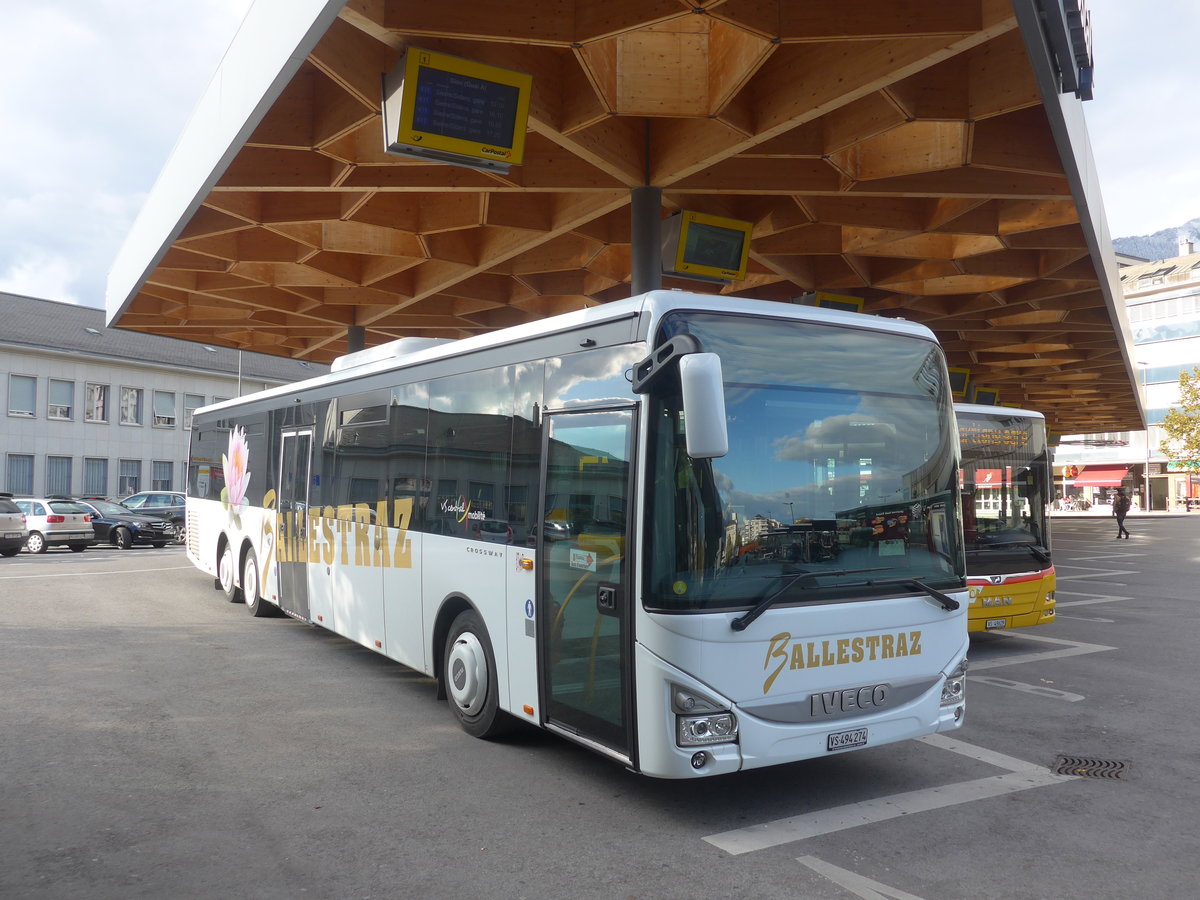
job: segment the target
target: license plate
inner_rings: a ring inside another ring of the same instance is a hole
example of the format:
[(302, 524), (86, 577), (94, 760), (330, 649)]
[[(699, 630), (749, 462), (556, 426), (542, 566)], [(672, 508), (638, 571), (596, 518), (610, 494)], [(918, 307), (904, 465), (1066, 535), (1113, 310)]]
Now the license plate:
[(20, 538), (21, 534), (18, 532), (5, 532), (3, 536), (8, 539)]
[(985, 625), (986, 629), (996, 629), (1005, 628), (1007, 625), (1007, 619), (1001, 618), (997, 619), (987, 619)]
[(832, 751), (866, 746), (868, 738), (868, 729), (864, 728), (832, 733), (827, 736), (827, 750)]

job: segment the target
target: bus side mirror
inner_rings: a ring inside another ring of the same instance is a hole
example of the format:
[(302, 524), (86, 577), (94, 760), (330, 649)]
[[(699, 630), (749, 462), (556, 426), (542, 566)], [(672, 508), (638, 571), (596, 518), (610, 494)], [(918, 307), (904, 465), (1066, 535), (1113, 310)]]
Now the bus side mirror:
[(682, 394), (687, 455), (695, 460), (722, 457), (728, 453), (729, 446), (720, 358), (717, 354), (701, 352), (684, 355), (678, 360)]

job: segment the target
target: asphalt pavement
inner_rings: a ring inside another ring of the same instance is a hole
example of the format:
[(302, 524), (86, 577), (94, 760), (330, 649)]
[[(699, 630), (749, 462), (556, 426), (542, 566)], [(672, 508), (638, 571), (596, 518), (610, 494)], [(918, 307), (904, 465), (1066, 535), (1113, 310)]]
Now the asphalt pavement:
[(966, 726), (955, 734), (701, 781), (663, 782), (640, 776), (545, 733), (528, 730), (501, 742), (479, 742), (460, 731), (428, 679), (330, 633), (287, 619), (252, 619), (243, 605), (229, 603), (177, 548), (22, 554), (0, 565), (0, 898), (725, 898), (1181, 898), (1195, 896), (1200, 864), (1196, 653), (1200, 632), (1195, 576), (1200, 550), (1200, 515), (1128, 519), (1132, 540), (1116, 541), (1112, 519), (1056, 517), (1053, 524), (1059, 620), (1039, 629), (978, 635), (972, 642)]

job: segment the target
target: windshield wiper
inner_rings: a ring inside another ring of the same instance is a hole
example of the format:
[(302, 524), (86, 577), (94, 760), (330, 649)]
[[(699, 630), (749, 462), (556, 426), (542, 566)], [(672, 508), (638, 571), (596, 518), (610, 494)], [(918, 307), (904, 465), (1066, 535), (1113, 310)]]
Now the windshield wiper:
[(1051, 555), (1041, 548), (1033, 544), (1028, 544), (1026, 547), (1032, 555), (1045, 565), (1051, 562)]
[(795, 585), (804, 580), (828, 576), (837, 576), (884, 570), (891, 567), (874, 567), (870, 568), (800, 572), (790, 575), (775, 576), (790, 579), (776, 591), (768, 595), (756, 606), (741, 616), (731, 620), (731, 628), (735, 631), (741, 632), (764, 612), (780, 597)]
[(1020, 548), (1027, 549), (1039, 562), (1046, 564), (1051, 562), (1051, 555), (1045, 550), (1033, 543), (1022, 541), (1011, 541), (1007, 542), (987, 544), (975, 548), (980, 551), (1011, 550)]
[(865, 586), (883, 586), (896, 585), (913, 588), (926, 594), (940, 606), (947, 611), (953, 611), (959, 609), (961, 605), (958, 601), (917, 579), (901, 577), (892, 579), (876, 580), (868, 580), (848, 585), (839, 585), (844, 587)]

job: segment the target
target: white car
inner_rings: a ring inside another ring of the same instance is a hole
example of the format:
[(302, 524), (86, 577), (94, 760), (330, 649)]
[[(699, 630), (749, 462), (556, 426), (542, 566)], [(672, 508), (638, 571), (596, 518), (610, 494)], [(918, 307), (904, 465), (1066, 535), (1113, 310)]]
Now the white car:
[(96, 541), (89, 510), (70, 500), (39, 498), (18, 498), (14, 501), (25, 515), (29, 532), (25, 542), (25, 548), (34, 553), (44, 553), (50, 546), (67, 546), (74, 552), (83, 552)]
[(19, 553), (29, 534), (25, 515), (12, 499), (12, 495), (0, 493), (0, 556), (11, 557)]
[(477, 526), (475, 535), (477, 539), (493, 543), (511, 544), (513, 540), (513, 529), (506, 521), (495, 519), (486, 519), (479, 522)]

